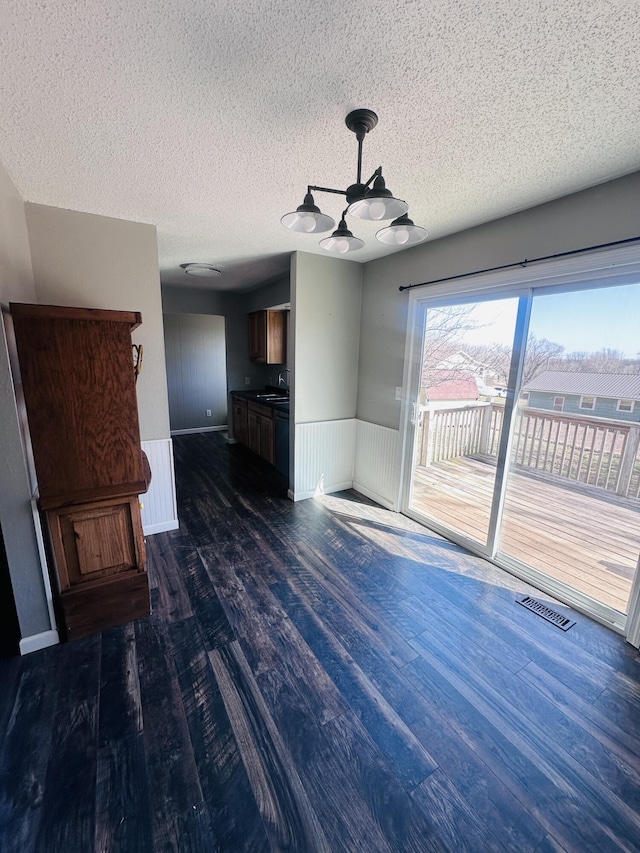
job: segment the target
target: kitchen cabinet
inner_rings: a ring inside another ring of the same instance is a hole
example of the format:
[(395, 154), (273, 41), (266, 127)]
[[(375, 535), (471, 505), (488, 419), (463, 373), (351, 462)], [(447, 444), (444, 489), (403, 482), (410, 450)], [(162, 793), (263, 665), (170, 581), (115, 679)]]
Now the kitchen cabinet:
[(234, 439), (241, 444), (248, 445), (248, 405), (247, 400), (232, 394), (232, 426)]
[(142, 321), (139, 313), (14, 303), (10, 305), (30, 439), (38, 485), (38, 503), (48, 528), (52, 579), (57, 591), (56, 602), (67, 638), (79, 637), (148, 615), (150, 611), (144, 542), (138, 495), (147, 491), (150, 475), (140, 444), (131, 333)]
[(273, 418), (274, 412), (272, 408), (249, 401), (248, 406), (248, 447), (271, 464), (274, 464), (274, 423)]
[(263, 310), (249, 313), (249, 357), (251, 362), (269, 364), (284, 364), (286, 360), (287, 316), (288, 312)]

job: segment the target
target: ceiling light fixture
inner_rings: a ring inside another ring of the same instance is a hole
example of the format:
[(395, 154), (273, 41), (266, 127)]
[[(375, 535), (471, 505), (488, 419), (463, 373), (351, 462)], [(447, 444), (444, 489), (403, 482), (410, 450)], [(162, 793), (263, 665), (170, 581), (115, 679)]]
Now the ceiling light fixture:
[(213, 278), (221, 276), (223, 272), (209, 264), (197, 263), (184, 263), (179, 265), (188, 275), (200, 277)]
[(382, 242), (394, 245), (413, 245), (422, 241), (428, 236), (428, 232), (423, 228), (414, 224), (407, 214), (405, 214), (395, 219), (389, 226), (382, 229), (376, 233), (376, 238)]
[(303, 202), (296, 210), (284, 215), (280, 222), (290, 230), (301, 233), (318, 233), (331, 230), (335, 225), (334, 220), (321, 212), (314, 200), (312, 192), (325, 192), (346, 196), (347, 207), (343, 212), (338, 227), (331, 236), (320, 241), (320, 246), (330, 252), (345, 254), (362, 248), (365, 244), (362, 240), (354, 236), (347, 226), (345, 218), (347, 213), (362, 220), (375, 221), (394, 220), (390, 225), (377, 232), (376, 237), (383, 243), (400, 246), (413, 245), (423, 241), (427, 236), (427, 231), (414, 223), (407, 215), (408, 207), (406, 202), (396, 198), (386, 187), (380, 166), (366, 182), (362, 184), (362, 150), (364, 138), (378, 123), (378, 117), (372, 110), (358, 109), (349, 113), (345, 120), (346, 125), (356, 136), (358, 143), (357, 180), (345, 190), (309, 185)]

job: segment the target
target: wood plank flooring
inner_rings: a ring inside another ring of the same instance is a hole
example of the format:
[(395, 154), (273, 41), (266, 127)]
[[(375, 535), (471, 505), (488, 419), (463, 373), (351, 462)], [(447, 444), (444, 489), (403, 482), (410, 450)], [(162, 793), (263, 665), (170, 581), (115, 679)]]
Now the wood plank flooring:
[(578, 614), (576, 626), (566, 634), (514, 603), (514, 594), (531, 590), (524, 584), (413, 523), (350, 491), (292, 504), (271, 468), (240, 446), (227, 446), (219, 433), (178, 437), (174, 440), (181, 529), (147, 539), (153, 610), (152, 617), (25, 657), (0, 661), (0, 850), (4, 853), (60, 853), (180, 851), (380, 853), (484, 853), (490, 851), (577, 853), (640, 850), (640, 658), (621, 638)]
[[(573, 488), (516, 472), (511, 475), (506, 497), (500, 551), (523, 562), (621, 612), (626, 613), (631, 584), (640, 553), (640, 504), (599, 490)], [(427, 515), (481, 543), (486, 542), (496, 467), (476, 459), (462, 457), (455, 460), (415, 469), (412, 508)]]

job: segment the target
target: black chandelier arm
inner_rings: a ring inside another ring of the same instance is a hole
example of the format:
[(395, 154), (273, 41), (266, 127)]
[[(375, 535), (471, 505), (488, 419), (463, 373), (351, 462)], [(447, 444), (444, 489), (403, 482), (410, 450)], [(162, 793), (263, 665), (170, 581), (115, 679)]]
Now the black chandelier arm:
[[(342, 190), (314, 185), (307, 185), (307, 193), (319, 192), (343, 195), (345, 196), (348, 194), (347, 190)], [(375, 179), (377, 177), (382, 175), (382, 167), (378, 167), (364, 184), (361, 185), (365, 188), (369, 187)], [(358, 176), (358, 186), (360, 183), (360, 173)]]
[(382, 176), (382, 168), (380, 165), (374, 172), (368, 180), (363, 186), (365, 187), (369, 187), (376, 177), (381, 176)]
[(346, 195), (346, 190), (341, 190), (319, 186), (309, 185), (307, 189), (308, 193), (315, 192), (320, 192), (331, 193), (335, 194)]

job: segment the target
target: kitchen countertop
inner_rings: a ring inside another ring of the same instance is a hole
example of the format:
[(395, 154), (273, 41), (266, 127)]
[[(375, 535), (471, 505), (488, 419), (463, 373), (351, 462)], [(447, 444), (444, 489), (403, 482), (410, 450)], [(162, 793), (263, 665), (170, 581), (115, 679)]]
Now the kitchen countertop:
[(267, 398), (260, 396), (267, 394), (278, 394), (281, 396), (286, 396), (282, 391), (272, 386), (267, 388), (254, 390), (234, 390), (230, 392), (233, 395), (249, 401), (253, 401), (261, 405), (266, 406), (278, 411), (289, 413), (290, 409), (290, 401), (285, 401), (275, 402)]

